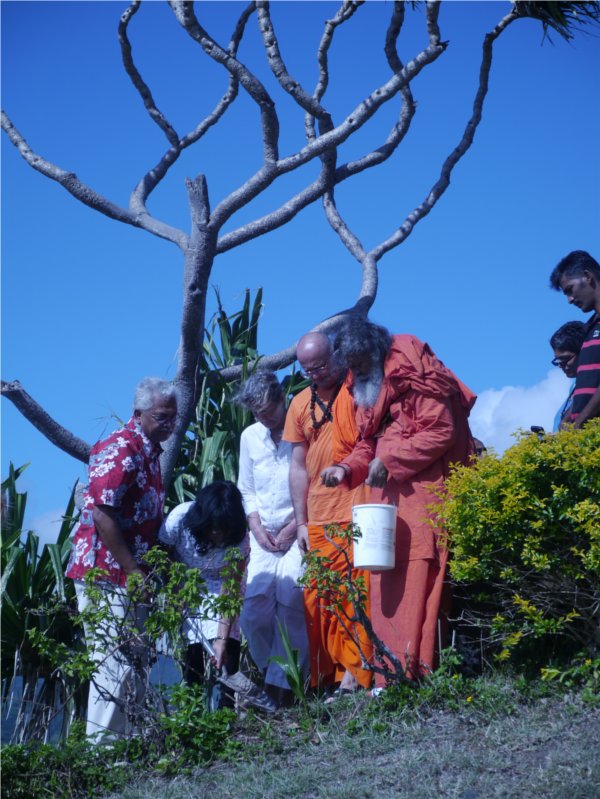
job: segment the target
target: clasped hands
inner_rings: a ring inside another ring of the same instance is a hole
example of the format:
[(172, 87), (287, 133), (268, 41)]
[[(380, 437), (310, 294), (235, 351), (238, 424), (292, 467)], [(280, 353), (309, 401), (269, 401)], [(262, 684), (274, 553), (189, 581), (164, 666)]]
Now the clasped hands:
[[(388, 476), (388, 470), (379, 458), (374, 458), (370, 463), (368, 469), (368, 474), (365, 483), (372, 487), (383, 488), (386, 484)], [(346, 478), (346, 470), (341, 466), (334, 465), (324, 469), (320, 475), (322, 484), (328, 487), (334, 487), (340, 484)]]
[(276, 534), (274, 534), (268, 530), (261, 524), (258, 529), (252, 530), (257, 541), (262, 548), (271, 552), (284, 552), (288, 550), (296, 539), (296, 524), (294, 520), (287, 524)]

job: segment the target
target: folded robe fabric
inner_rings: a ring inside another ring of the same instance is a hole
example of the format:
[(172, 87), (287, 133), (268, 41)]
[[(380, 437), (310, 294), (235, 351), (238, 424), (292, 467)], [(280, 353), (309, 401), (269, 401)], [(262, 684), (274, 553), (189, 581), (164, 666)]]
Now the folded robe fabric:
[(394, 652), (415, 677), (434, 668), (437, 645), (444, 634), (439, 624), (448, 601), (448, 590), (445, 581), (447, 554), (443, 532), (432, 525), (428, 507), (436, 501), (434, 491), (442, 487), (452, 463), (467, 463), (474, 452), (474, 446), (468, 423), (468, 415), (476, 397), (434, 354), (428, 346), (411, 335), (394, 336), (384, 366), (384, 376), (380, 392), (373, 408), (358, 408), (355, 415), (360, 438), (352, 451), (342, 462), (350, 467), (352, 486), (363, 482), (367, 475), (369, 462), (375, 457), (381, 459), (389, 472), (386, 487), (371, 489), (370, 502), (396, 505), (397, 510), (396, 531), (396, 566), (393, 570), (371, 574), (371, 618), (375, 632)]
[[(356, 440), (357, 431), (354, 415), (354, 404), (346, 386), (342, 386), (333, 406), (334, 424), (327, 423), (317, 430), (313, 428), (310, 413), (310, 388), (295, 397), (289, 409), (283, 436), (287, 441), (308, 443), (306, 464), (309, 481), (308, 504), (308, 534), (311, 551), (317, 549), (331, 561), (331, 568), (342, 573), (347, 568), (343, 557), (326, 537), (325, 525), (337, 523), (344, 526), (351, 521), (353, 505), (366, 502), (367, 486), (361, 486), (352, 491), (346, 484), (333, 489), (321, 485), (320, 474), (323, 469), (333, 464), (333, 431), (334, 425), (346, 451), (350, 451)], [(311, 662), (311, 686), (325, 685), (340, 681), (346, 670), (353, 674), (362, 687), (369, 687), (372, 678), (370, 671), (363, 669), (357, 640), (367, 660), (371, 657), (371, 646), (361, 625), (348, 624), (348, 631), (334, 613), (325, 608), (326, 601), (318, 597), (316, 588), (305, 588), (305, 610)], [(353, 577), (362, 575), (368, 586), (369, 574), (361, 570), (353, 570)], [(351, 606), (344, 605), (348, 615), (354, 615)]]

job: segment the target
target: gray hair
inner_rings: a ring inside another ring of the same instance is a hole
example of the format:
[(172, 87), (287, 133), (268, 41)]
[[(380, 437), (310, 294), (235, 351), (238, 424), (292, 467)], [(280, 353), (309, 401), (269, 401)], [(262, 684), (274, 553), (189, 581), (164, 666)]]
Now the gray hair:
[(351, 368), (364, 357), (368, 356), (371, 362), (382, 366), (392, 343), (392, 337), (387, 329), (363, 318), (354, 317), (344, 324), (334, 340), (334, 350), (342, 365), (346, 368)]
[(148, 410), (153, 406), (157, 399), (169, 400), (173, 399), (177, 403), (177, 389), (173, 383), (157, 377), (146, 377), (139, 382), (135, 390), (133, 402), (133, 410)]
[(253, 412), (261, 409), (275, 402), (281, 402), (284, 398), (284, 394), (283, 389), (276, 375), (273, 371), (259, 369), (246, 380), (241, 386), (235, 397), (236, 403)]

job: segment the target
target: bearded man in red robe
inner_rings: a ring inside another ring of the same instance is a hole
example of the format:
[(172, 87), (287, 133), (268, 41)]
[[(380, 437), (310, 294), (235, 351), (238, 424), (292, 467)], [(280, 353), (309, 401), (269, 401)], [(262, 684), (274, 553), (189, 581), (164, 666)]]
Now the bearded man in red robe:
[[(371, 574), (371, 619), (375, 633), (401, 661), (408, 677), (417, 678), (435, 668), (450, 599), (449, 586), (445, 579), (448, 554), (443, 532), (431, 524), (429, 507), (436, 501), (434, 491), (442, 486), (452, 463), (468, 463), (475, 450), (467, 418), (476, 397), (434, 354), (428, 345), (410, 335), (391, 336), (386, 329), (362, 319), (353, 319), (342, 328), (334, 342), (334, 350), (341, 363), (350, 370), (349, 388), (355, 403), (359, 440), (348, 455), (321, 473), (323, 484), (333, 487), (345, 482), (351, 488), (364, 482), (371, 487), (371, 502), (395, 505), (397, 509), (395, 569)], [(375, 683), (382, 684), (382, 677), (378, 676)]]

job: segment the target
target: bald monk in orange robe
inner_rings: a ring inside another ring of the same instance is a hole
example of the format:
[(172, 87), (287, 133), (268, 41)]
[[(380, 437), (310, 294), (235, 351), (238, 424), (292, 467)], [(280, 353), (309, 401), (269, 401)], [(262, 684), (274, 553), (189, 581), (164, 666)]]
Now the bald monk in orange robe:
[[(375, 633), (400, 659), (409, 677), (416, 678), (433, 670), (450, 598), (448, 584), (445, 579), (448, 554), (443, 533), (430, 524), (428, 506), (437, 501), (431, 490), (442, 486), (452, 463), (468, 463), (475, 450), (467, 419), (475, 397), (433, 353), (428, 345), (409, 335), (391, 336), (385, 329), (364, 320), (357, 320), (338, 334), (334, 343), (343, 364), (351, 369), (350, 390), (357, 405), (356, 418), (360, 439), (352, 452), (322, 474), (326, 485), (358, 485), (363, 481), (372, 486), (370, 502), (396, 505), (397, 511), (395, 569), (371, 574), (371, 619)], [(383, 685), (383, 679), (377, 674), (376, 684)]]
[[(290, 470), (290, 489), (296, 517), (298, 539), (301, 550), (316, 549), (331, 560), (333, 569), (345, 573), (345, 559), (325, 537), (324, 525), (336, 523), (346, 526), (352, 519), (352, 505), (364, 502), (365, 492), (361, 487), (356, 492), (344, 485), (333, 491), (321, 484), (320, 473), (332, 461), (334, 448), (333, 420), (337, 419), (336, 453), (349, 454), (357, 438), (353, 402), (343, 382), (344, 375), (334, 361), (328, 336), (320, 333), (309, 333), (300, 340), (297, 349), (297, 357), (304, 371), (312, 379), (312, 385), (294, 398), (287, 413), (283, 439), (292, 443), (292, 458)], [(356, 690), (358, 686), (369, 687), (372, 673), (363, 669), (359, 648), (334, 614), (324, 608), (315, 589), (305, 589), (305, 608), (311, 660), (311, 686), (316, 687), (339, 683), (338, 695)], [(371, 657), (371, 645), (361, 625), (353, 631), (367, 660)], [(363, 575), (368, 587), (368, 573), (354, 569), (354, 576)], [(350, 604), (347, 611), (352, 615), (353, 611)]]

